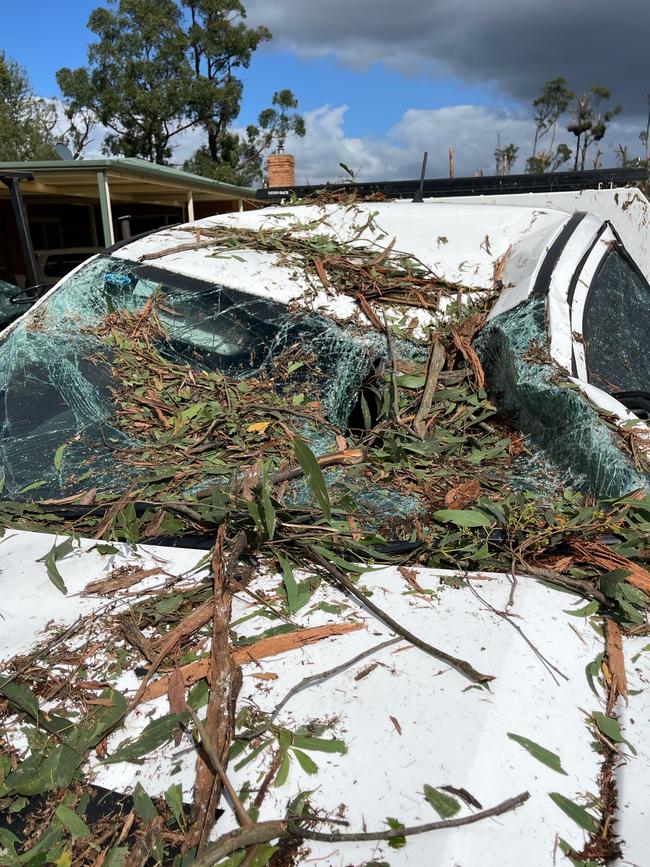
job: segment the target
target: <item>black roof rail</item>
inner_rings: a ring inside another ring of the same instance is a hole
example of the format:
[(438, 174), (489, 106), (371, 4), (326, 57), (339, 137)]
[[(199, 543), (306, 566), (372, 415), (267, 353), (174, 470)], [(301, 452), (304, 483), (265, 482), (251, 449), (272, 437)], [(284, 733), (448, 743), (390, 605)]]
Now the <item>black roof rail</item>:
[(295, 186), (287, 188), (263, 188), (256, 190), (257, 201), (279, 202), (293, 195), (301, 199), (323, 193), (355, 193), (361, 197), (368, 197), (379, 194), (389, 199), (410, 199), (421, 190), (423, 198), (450, 197), (474, 195), (494, 195), (520, 193), (573, 191), (626, 186), (637, 186), (648, 179), (648, 171), (644, 167), (559, 172), (543, 174), (513, 174), (507, 175), (365, 182), (361, 183), (347, 182)]

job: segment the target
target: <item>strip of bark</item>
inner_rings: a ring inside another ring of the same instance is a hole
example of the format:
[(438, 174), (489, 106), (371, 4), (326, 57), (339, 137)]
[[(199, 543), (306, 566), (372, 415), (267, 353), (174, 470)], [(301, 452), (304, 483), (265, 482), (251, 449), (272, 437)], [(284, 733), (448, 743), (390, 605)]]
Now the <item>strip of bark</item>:
[[(213, 594), (212, 638), (210, 660), (210, 679), (211, 685), (205, 727), (207, 736), (222, 769), (226, 767), (229, 747), (234, 735), (236, 702), (241, 683), (241, 671), (234, 662), (230, 650), (229, 630), (232, 605), (232, 595), (224, 568), (224, 548), (226, 528), (224, 524), (219, 527), (212, 554)], [(204, 752), (197, 756), (194, 795), (193, 822), (184, 845), (187, 849), (195, 847), (199, 853), (203, 852), (215, 820), (215, 813), (222, 794), (223, 781)]]
[(644, 592), (650, 594), (650, 572), (639, 564), (619, 554), (607, 546), (592, 540), (582, 542), (577, 540), (571, 543), (571, 547), (581, 561), (609, 570), (624, 569), (629, 573), (625, 580)]
[(605, 619), (606, 647), (607, 658), (609, 667), (612, 677), (612, 684), (610, 693), (613, 693), (612, 706), (615, 702), (618, 694), (624, 697), (628, 696), (628, 688), (625, 667), (625, 663), (622, 645), (622, 638), (619, 626), (616, 622), (608, 618)]
[(450, 325), (450, 329), (453, 337), (454, 344), (466, 360), (471, 366), (475, 375), (477, 384), (481, 390), (485, 388), (485, 377), (481, 362), (476, 352), (468, 339), (462, 335), (454, 325)]
[(444, 346), (437, 340), (431, 346), (428, 360), (425, 384), (419, 407), (416, 414), (414, 422), (414, 429), (419, 437), (423, 439), (426, 432), (426, 421), (429, 415), (431, 409), (434, 393), (437, 387), (438, 379), (444, 365), (446, 357)]
[[(231, 649), (234, 665), (241, 665), (274, 656), (312, 644), (323, 639), (363, 629), (364, 623), (352, 622), (353, 623), (328, 624), (321, 626), (302, 629), (260, 640), (253, 645)], [(202, 659), (179, 667), (186, 687), (205, 677), (210, 677), (210, 659)], [(141, 697), (143, 701), (149, 701), (166, 694), (169, 676), (163, 676), (147, 687)]]

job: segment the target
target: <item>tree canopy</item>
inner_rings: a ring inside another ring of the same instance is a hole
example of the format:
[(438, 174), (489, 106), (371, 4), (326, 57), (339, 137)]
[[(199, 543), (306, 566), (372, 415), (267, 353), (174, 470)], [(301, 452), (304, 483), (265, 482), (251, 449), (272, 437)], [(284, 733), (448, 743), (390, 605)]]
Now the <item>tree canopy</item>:
[(156, 163), (169, 163), (179, 135), (190, 128), (204, 129), (206, 139), (189, 162), (194, 171), (224, 180), (240, 183), (260, 179), (261, 152), (275, 141), (282, 142), (290, 131), (304, 135), (304, 123), (295, 113), (297, 103), (291, 91), (281, 90), (274, 95), (272, 107), (261, 113), (257, 125), (250, 125), (242, 138), (230, 129), (240, 112), (243, 87), (238, 71), (249, 66), (254, 50), (272, 36), (266, 27), (249, 27), (246, 22), (246, 11), (240, 0), (109, 0), (109, 6), (94, 9), (87, 26), (99, 39), (88, 47), (88, 65), (76, 69), (62, 68), (56, 75), (70, 113), (90, 112), (110, 131), (103, 142), (104, 153), (143, 158)]
[(25, 69), (10, 59), (0, 50), (0, 161), (19, 161), (57, 158), (54, 148), (53, 132), (56, 122), (56, 113), (53, 106), (38, 98), (34, 94)]

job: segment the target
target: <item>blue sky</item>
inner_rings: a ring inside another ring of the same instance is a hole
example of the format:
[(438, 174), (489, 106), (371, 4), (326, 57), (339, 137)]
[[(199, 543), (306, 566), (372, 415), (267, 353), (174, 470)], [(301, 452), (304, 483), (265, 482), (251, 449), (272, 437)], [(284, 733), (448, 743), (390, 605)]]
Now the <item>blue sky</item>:
[[(252, 25), (265, 24), (273, 31), (273, 41), (255, 53), (250, 70), (243, 70), (244, 96), (238, 127), (254, 121), (277, 89), (293, 89), (308, 125), (306, 138), (288, 143), (296, 157), (299, 181), (318, 182), (340, 176), (340, 161), (359, 171), (359, 179), (416, 177), (424, 150), (429, 151), (429, 177), (448, 172), (448, 147), (454, 147), (457, 174), (493, 173), (496, 141), (520, 147), (514, 171), (523, 171), (533, 143), (532, 102), (544, 82), (561, 74), (579, 94), (595, 83), (612, 88), (612, 104), (622, 102), (625, 111), (612, 122), (605, 140), (591, 151), (587, 169), (596, 157), (601, 166), (616, 165), (618, 145), (626, 143), (630, 156), (640, 156), (639, 131), (645, 127), (649, 81), (646, 62), (650, 25), (646, 0), (618, 0), (615, 16), (593, 15), (594, 0), (491, 0), (304, 0), (243, 0)], [(101, 0), (3, 0), (0, 48), (26, 67), (37, 95), (58, 96), (55, 73), (60, 66), (83, 66), (92, 35), (86, 28), (88, 14)], [(179, 165), (203, 142), (200, 129), (177, 140), (174, 162)], [(575, 144), (564, 119), (558, 128), (555, 143)], [(93, 155), (100, 153), (101, 133), (92, 141)]]
[[(383, 135), (398, 122), (407, 108), (432, 109), (463, 103), (507, 106), (508, 102), (491, 88), (463, 82), (451, 76), (434, 78), (423, 76), (408, 77), (377, 62), (364, 69), (352, 69), (332, 55), (320, 58), (302, 59), (289, 50), (275, 49), (270, 47), (257, 52), (249, 69), (241, 72), (245, 83), (245, 94), (240, 121), (244, 124), (255, 120), (257, 113), (268, 105), (275, 90), (288, 86), (296, 93), (303, 111), (313, 110), (325, 104), (349, 106), (345, 120), (346, 133), (352, 136)], [(87, 45), (95, 37), (85, 28), (89, 13), (98, 3), (94, 0), (65, 0), (59, 3), (48, 0), (21, 0), (7, 4), (3, 10), (0, 46), (8, 55), (26, 67), (35, 91), (41, 96), (55, 96), (59, 93), (55, 78), (56, 69), (65, 66), (73, 67), (85, 64)]]

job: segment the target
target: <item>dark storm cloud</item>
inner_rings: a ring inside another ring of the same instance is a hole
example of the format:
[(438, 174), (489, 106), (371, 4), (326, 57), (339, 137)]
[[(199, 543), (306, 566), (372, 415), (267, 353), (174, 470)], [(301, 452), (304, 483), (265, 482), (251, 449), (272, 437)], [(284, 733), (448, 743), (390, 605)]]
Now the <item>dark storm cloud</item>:
[(469, 82), (494, 83), (503, 94), (527, 102), (536, 96), (543, 81), (563, 74), (575, 90), (599, 83), (611, 88), (614, 102), (621, 103), (628, 118), (645, 114), (650, 83), (650, 0), (468, 0), (271, 0), (245, 0), (251, 22), (266, 24), (274, 34), (274, 48), (288, 48), (303, 56), (337, 55), (345, 65), (361, 68), (380, 61), (408, 75), (450, 73)]

